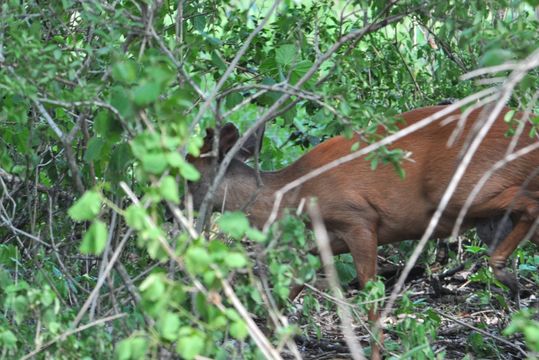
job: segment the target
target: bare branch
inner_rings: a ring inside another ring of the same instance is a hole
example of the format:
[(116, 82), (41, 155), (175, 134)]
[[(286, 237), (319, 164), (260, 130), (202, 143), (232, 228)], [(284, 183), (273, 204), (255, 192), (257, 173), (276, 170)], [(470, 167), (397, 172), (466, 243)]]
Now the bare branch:
[(53, 131), (57, 136), (59, 139), (63, 140), (64, 136), (63, 132), (62, 131), (54, 121), (43, 106), (39, 101), (34, 101), (34, 103)]
[(338, 309), (338, 314), (341, 320), (343, 329), (343, 334), (346, 342), (350, 350), (351, 357), (355, 360), (361, 360), (365, 359), (362, 347), (357, 341), (353, 328), (352, 319), (352, 315), (349, 307), (342, 304), (343, 298), (343, 291), (339, 284), (338, 276), (333, 261), (333, 254), (331, 250), (330, 241), (317, 204), (311, 201), (307, 208), (309, 214), (312, 220), (312, 225), (317, 245), (320, 251), (320, 256), (334, 297), (340, 300), (336, 302)]
[(497, 89), (489, 88), (481, 91), (444, 108), (440, 111), (401, 130), (379, 141), (326, 164), (309, 172), (284, 186), (275, 193), (275, 202), (271, 213), (264, 227), (264, 231), (267, 232), (271, 224), (276, 220), (279, 208), (283, 198), (286, 193), (308, 181), (347, 162), (354, 160), (371, 152), (383, 146), (387, 145), (420, 129), (427, 126), (433, 122), (442, 118), (458, 109), (463, 105), (496, 91)]
[(106, 279), (106, 277), (110, 272), (114, 266), (115, 263), (119, 257), (124, 247), (131, 235), (133, 231), (132, 229), (129, 229), (124, 235), (111, 257), (106, 267), (98, 279), (94, 288), (81, 308), (72, 323), (72, 327), (76, 327), (82, 319), (82, 318), (92, 303), (94, 298), (99, 295), (99, 291)]
[(474, 187), (467, 198), (466, 201), (460, 211), (452, 231), (451, 237), (456, 237), (463, 222), (467, 212), (471, 206), (474, 200), (479, 193), (481, 191), (488, 180), (494, 173), (502, 168), (510, 162), (515, 160), (529, 153), (539, 149), (539, 142), (536, 142), (513, 153), (507, 155), (502, 159), (497, 162), (486, 172), (483, 175)]
[[(225, 279), (221, 279), (221, 283), (226, 294), (238, 312), (244, 319), (246, 321), (249, 333), (251, 337), (257, 344), (266, 357), (270, 359), (281, 359), (280, 355), (274, 348), (269, 340), (265, 336), (251, 318), (247, 311), (237, 297), (235, 293)], [(164, 237), (160, 236), (158, 238), (161, 245), (169, 257), (179, 265), (180, 269), (185, 269), (183, 260), (174, 253), (174, 251)], [(125, 182), (121, 182), (120, 186), (136, 205), (141, 203), (133, 192)], [(195, 288), (204, 294), (208, 296), (208, 291), (198, 279), (190, 275), (189, 276), (189, 280), (194, 284)], [(157, 226), (150, 217), (146, 216), (145, 219), (151, 226)], [(214, 304), (223, 311), (225, 310), (222, 304), (218, 303)], [(111, 258), (109, 265), (113, 263), (113, 258)], [(107, 273), (108, 266), (105, 271)]]
[[(282, 95), (244, 134), (227, 153), (222, 162), (206, 195), (203, 200), (199, 210), (199, 216), (196, 227), (197, 231), (201, 230), (205, 222), (211, 200), (219, 184), (222, 180), (229, 165), (235, 155), (242, 147), (249, 137), (253, 134), (267, 121), (274, 117), (281, 107), (292, 95), (287, 94)], [(342, 37), (328, 50), (321, 56), (316, 61), (313, 65), (295, 85), (298, 89), (304, 84), (314, 75), (321, 65), (333, 55), (342, 45), (351, 40), (362, 37), (366, 34), (377, 30), (395, 22), (399, 21), (409, 14), (409, 12), (403, 14), (392, 16), (358, 30), (353, 31)]]
[(505, 339), (490, 333), (486, 331), (475, 326), (469, 324), (456, 318), (444, 313), (436, 309), (432, 309), (439, 315), (459, 324), (471, 329), (481, 334), (493, 339), (506, 345), (516, 350), (520, 353), (525, 357), (529, 356), (521, 347)]
[(270, 8), (265, 16), (255, 29), (253, 30), (245, 40), (242, 46), (237, 53), (214, 88), (212, 89), (211, 93), (207, 96), (205, 101), (202, 105), (193, 122), (194, 124), (198, 123), (209, 107), (211, 103), (215, 98), (218, 92), (224, 84), (236, 67), (239, 61), (243, 56), (247, 50), (251, 43), (258, 33), (262, 30), (269, 20), (277, 8), (281, 1), (282, 0), (274, 0), (272, 7)]
[(268, 359), (283, 359), (266, 337), (260, 330), (256, 324), (252, 319), (249, 313), (237, 296), (230, 285), (225, 279), (221, 279), (221, 283), (223, 287), (224, 292), (232, 303), (240, 315), (246, 322), (251, 337), (255, 342), (264, 355)]
[(77, 101), (69, 102), (51, 99), (41, 97), (37, 99), (39, 102), (46, 103), (63, 107), (68, 108), (76, 107), (81, 106), (94, 106), (104, 108), (112, 112), (114, 115), (122, 125), (123, 129), (128, 132), (131, 137), (135, 136), (134, 135), (129, 128), (126, 121), (120, 113), (115, 107), (108, 103), (98, 100)]
[(68, 337), (83, 331), (101, 324), (121, 318), (126, 316), (126, 313), (117, 314), (103, 318), (97, 320), (82, 326), (75, 329), (70, 330), (58, 336), (52, 340), (37, 348), (33, 351), (27, 354), (20, 359), (22, 360), (30, 359), (42, 351), (59, 341), (64, 341)]
[(391, 309), (397, 296), (401, 289), (404, 282), (410, 271), (415, 264), (426, 243), (431, 236), (435, 228), (439, 221), (444, 210), (457, 187), (478, 147), (510, 97), (514, 88), (522, 79), (530, 69), (539, 66), (539, 50), (536, 50), (518, 65), (508, 78), (504, 84), (499, 90), (499, 98), (484, 124), (471, 143), (466, 154), (462, 159), (453, 176), (428, 226), (423, 235), (406, 264), (383, 311), (378, 321), (377, 326), (381, 324)]
[(500, 65), (489, 67), (482, 68), (471, 71), (461, 76), (460, 79), (464, 81), (464, 80), (468, 80), (472, 78), (487, 74), (490, 74), (502, 71), (513, 70), (517, 68), (518, 67), (518, 63), (512, 62), (507, 62), (505, 63)]

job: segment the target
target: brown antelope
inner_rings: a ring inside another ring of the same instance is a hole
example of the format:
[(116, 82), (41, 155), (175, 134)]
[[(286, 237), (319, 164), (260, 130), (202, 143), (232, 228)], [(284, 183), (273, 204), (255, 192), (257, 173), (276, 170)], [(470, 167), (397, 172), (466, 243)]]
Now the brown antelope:
[[(462, 149), (481, 110), (472, 111), (454, 146), (447, 147), (448, 140), (456, 127), (456, 120), (443, 126), (438, 121), (396, 141), (389, 147), (410, 151), (412, 161), (405, 161), (401, 164), (406, 174), (403, 180), (391, 165), (380, 165), (373, 171), (368, 160), (360, 158), (347, 162), (304, 183), (284, 196), (280, 209), (297, 207), (303, 198), (316, 197), (324, 223), (331, 237), (331, 247), (334, 254), (351, 252), (361, 288), (376, 275), (377, 246), (421, 237), (427, 226), (458, 164)], [(512, 225), (509, 234), (491, 247), (490, 264), (496, 277), (514, 292), (518, 292), (518, 283), (515, 277), (505, 269), (506, 260), (531, 229), (539, 213), (539, 177), (535, 171), (539, 166), (539, 150), (535, 150), (508, 163), (490, 177), (472, 203), (461, 226), (463, 230), (479, 225), (484, 230), (492, 219), (498, 219), (508, 211)], [(255, 153), (255, 138), (249, 139), (238, 157), (232, 161), (214, 197), (215, 211), (244, 209), (254, 226), (263, 227), (273, 207), (275, 192), (286, 184), (327, 163), (349, 154), (353, 144), (359, 141), (359, 135), (352, 139), (339, 136), (330, 139), (315, 147), (291, 165), (278, 171), (260, 172), (261, 184), (257, 182), (256, 171), (244, 163), (246, 157)], [(458, 214), (476, 183), (496, 162), (504, 157), (512, 138), (504, 136), (509, 127), (504, 121), (505, 109), (496, 121), (479, 147), (437, 226), (433, 237), (445, 237), (450, 234)], [(209, 156), (189, 159), (201, 173), (201, 181), (189, 185), (196, 209), (209, 188), (214, 160)], [(219, 162), (240, 136), (236, 127), (229, 123), (220, 130)], [(406, 124), (412, 124), (437, 112), (446, 106), (436, 106), (413, 110), (400, 115)], [(536, 141), (529, 137), (529, 124), (520, 138), (515, 151)], [(210, 153), (213, 142), (213, 132), (209, 130), (201, 153)], [(539, 236), (535, 235), (531, 239), (539, 245)]]

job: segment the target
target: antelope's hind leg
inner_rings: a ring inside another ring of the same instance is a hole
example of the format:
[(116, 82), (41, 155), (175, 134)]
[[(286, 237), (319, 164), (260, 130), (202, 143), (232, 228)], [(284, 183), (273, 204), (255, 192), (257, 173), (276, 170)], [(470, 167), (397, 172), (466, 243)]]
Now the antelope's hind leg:
[(502, 241), (498, 245), (494, 250), (490, 257), (489, 264), (492, 268), (494, 274), (497, 279), (509, 288), (513, 297), (518, 296), (519, 288), (518, 280), (515, 275), (506, 269), (506, 262), (508, 258), (513, 252), (531, 228), (534, 222), (524, 219), (520, 219), (511, 233)]
[[(517, 223), (513, 230), (504, 240), (500, 242), (491, 254), (489, 262), (497, 279), (510, 288), (512, 297), (517, 297), (519, 290), (519, 285), (517, 277), (505, 268), (506, 262), (508, 258), (522, 241), (524, 239), (531, 236), (530, 240), (539, 246), (539, 228), (535, 222), (539, 214), (539, 211), (534, 207), (535, 210), (524, 215), (521, 218)], [(528, 233), (533, 230), (532, 234)]]
[[(519, 287), (517, 277), (506, 269), (506, 262), (508, 258), (527, 235), (534, 225), (535, 220), (539, 215), (539, 192), (522, 192), (521, 189), (513, 187), (507, 189), (496, 197), (480, 206), (485, 209), (497, 209), (504, 210), (509, 209), (519, 216), (508, 235), (496, 245), (490, 255), (489, 264), (492, 268), (496, 278), (510, 289), (513, 297), (518, 296)], [(539, 236), (533, 233), (532, 239), (535, 243), (539, 243)]]

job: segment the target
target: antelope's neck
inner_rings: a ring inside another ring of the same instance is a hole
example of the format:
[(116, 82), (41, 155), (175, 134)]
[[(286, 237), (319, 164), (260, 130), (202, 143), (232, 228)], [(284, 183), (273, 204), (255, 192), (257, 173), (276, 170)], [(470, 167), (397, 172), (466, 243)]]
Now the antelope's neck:
[[(260, 228), (264, 225), (273, 210), (275, 202), (275, 193), (285, 185), (291, 181), (296, 177), (291, 177), (287, 168), (279, 171), (271, 172), (260, 172), (258, 182), (256, 171), (252, 168), (238, 161), (231, 163), (226, 176), (220, 188), (219, 194), (215, 203), (216, 210), (220, 211), (223, 209), (229, 211), (240, 210), (245, 211), (253, 225)], [(286, 193), (278, 209), (289, 208), (296, 208), (300, 200), (297, 196), (291, 196)]]

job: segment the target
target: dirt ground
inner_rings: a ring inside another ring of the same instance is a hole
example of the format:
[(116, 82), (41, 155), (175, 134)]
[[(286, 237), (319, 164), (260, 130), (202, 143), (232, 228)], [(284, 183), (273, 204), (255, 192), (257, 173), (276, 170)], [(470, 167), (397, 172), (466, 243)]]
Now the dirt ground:
[[(434, 276), (429, 278), (424, 270), (418, 267), (407, 281), (406, 288), (412, 301), (422, 302), (421, 312), (430, 307), (441, 319), (436, 339), (431, 345), (435, 353), (441, 355), (445, 352), (445, 359), (520, 359), (525, 358), (523, 351), (526, 347), (521, 336), (505, 337), (500, 333), (510, 323), (511, 315), (517, 308), (517, 301), (510, 299), (509, 293), (493, 285), (489, 287), (483, 283), (469, 281), (470, 274), (487, 265), (482, 261), (478, 261), (468, 270), (458, 267), (435, 274), (442, 277), (439, 281), (433, 280)], [(292, 316), (290, 321), (300, 325), (302, 329), (302, 335), (295, 338), (300, 352), (305, 359), (350, 359), (350, 353), (343, 337), (339, 318), (335, 311), (322, 310), (312, 315), (316, 318), (310, 320), (320, 325), (319, 333), (300, 315)], [(539, 286), (528, 279), (520, 277), (520, 307), (539, 307)], [(354, 330), (363, 348), (369, 346), (367, 333), (363, 324), (354, 323)], [(387, 329), (385, 335), (386, 344), (392, 341), (400, 343), (399, 334)], [(397, 317), (392, 314), (385, 322), (386, 329), (401, 320), (404, 315)], [(489, 289), (492, 295), (490, 303), (481, 298), (478, 293)], [(303, 295), (296, 300), (297, 315), (301, 313)], [(314, 291), (313, 295), (322, 303), (325, 299), (322, 293)], [(345, 297), (351, 298), (356, 292), (351, 285)], [(483, 342), (482, 349), (477, 349), (477, 341), (470, 341), (474, 337), (480, 337), (479, 342)], [(391, 276), (386, 287), (387, 295), (392, 291)], [(395, 356), (403, 355), (392, 351)]]

